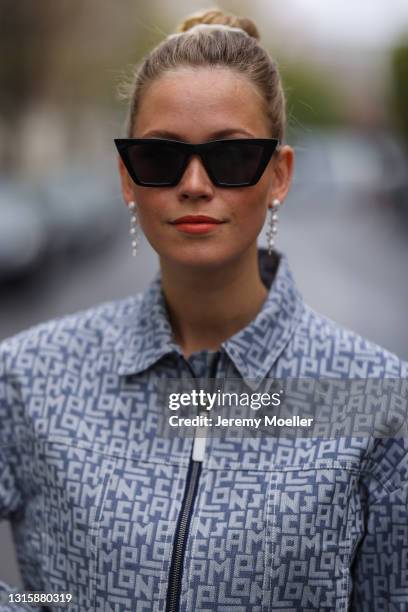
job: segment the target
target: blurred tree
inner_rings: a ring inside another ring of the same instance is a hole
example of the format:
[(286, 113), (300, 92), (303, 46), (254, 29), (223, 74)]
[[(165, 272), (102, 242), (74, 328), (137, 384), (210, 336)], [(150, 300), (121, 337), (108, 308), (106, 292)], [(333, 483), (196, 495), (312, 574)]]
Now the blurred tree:
[(392, 115), (395, 127), (399, 129), (401, 137), (405, 140), (406, 145), (408, 146), (408, 39), (404, 40), (393, 49), (391, 55), (391, 89), (390, 93), (391, 97)]
[(125, 78), (132, 79), (136, 62), (168, 33), (166, 20), (159, 19), (160, 14), (153, 0), (121, 0), (120, 5), (111, 1), (89, 0), (0, 0), (0, 173), (10, 173), (19, 169), (20, 149), (24, 146), (23, 121), (27, 112), (34, 106), (51, 103), (60, 114), (66, 138), (65, 145), (86, 138), (85, 132), (78, 129), (78, 117), (86, 107), (97, 110), (101, 107), (117, 108), (116, 87)]
[(279, 64), (287, 101), (288, 127), (288, 132), (298, 132), (309, 125), (329, 126), (341, 123), (344, 119), (342, 109), (344, 105), (340, 95), (335, 90), (333, 82), (308, 64), (295, 64), (282, 60)]

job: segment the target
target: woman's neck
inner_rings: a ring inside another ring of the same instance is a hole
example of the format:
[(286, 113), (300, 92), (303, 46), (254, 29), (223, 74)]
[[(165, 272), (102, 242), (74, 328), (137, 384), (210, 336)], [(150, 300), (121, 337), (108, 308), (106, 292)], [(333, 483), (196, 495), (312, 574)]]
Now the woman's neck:
[(161, 260), (161, 273), (163, 290), (176, 342), (181, 348), (186, 358), (194, 352), (206, 349), (217, 350), (221, 343), (248, 325), (259, 312), (269, 292), (260, 279), (257, 250), (253, 249), (247, 256), (222, 268), (206, 269), (188, 268)]

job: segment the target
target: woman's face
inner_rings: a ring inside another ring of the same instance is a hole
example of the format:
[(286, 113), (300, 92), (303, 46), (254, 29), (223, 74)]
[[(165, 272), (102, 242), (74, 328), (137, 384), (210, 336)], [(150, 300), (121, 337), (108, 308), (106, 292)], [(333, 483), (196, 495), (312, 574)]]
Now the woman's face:
[[(199, 158), (193, 155), (179, 183), (172, 187), (145, 187), (137, 185), (130, 178), (120, 158), (119, 163), (123, 194), (126, 202), (135, 200), (140, 224), (149, 242), (162, 260), (171, 263), (198, 267), (221, 266), (249, 253), (251, 248), (256, 249), (256, 239), (263, 226), (267, 209), (275, 197), (283, 202), (289, 187), (292, 170), (293, 150), (285, 145), (279, 154), (275, 153), (257, 184), (240, 188), (225, 188), (214, 186)], [(152, 83), (143, 95), (133, 129), (133, 137), (144, 138), (157, 137), (195, 143), (224, 138), (271, 138), (259, 96), (249, 81), (228, 69), (182, 68), (166, 74)], [(206, 215), (222, 221), (206, 233), (192, 233), (183, 231), (173, 222), (184, 215)]]

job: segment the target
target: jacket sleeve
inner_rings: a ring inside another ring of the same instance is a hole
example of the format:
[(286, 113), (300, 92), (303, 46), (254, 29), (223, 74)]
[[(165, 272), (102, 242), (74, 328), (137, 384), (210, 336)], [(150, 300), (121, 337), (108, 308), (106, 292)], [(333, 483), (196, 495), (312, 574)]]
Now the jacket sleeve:
[(353, 583), (352, 602), (352, 612), (375, 612), (385, 610), (389, 612), (400, 612), (408, 610), (408, 438), (392, 438), (377, 440), (376, 450), (370, 460), (370, 477), (367, 481), (366, 522), (365, 532), (354, 559), (352, 570)]
[[(9, 456), (14, 449), (13, 447), (3, 444), (0, 448), (0, 520), (6, 518), (11, 518), (14, 513), (20, 511), (22, 499), (20, 492), (17, 487), (14, 475), (10, 465)], [(6, 612), (33, 611), (39, 612), (39, 608), (30, 606), (26, 604), (9, 603), (9, 594), (13, 592), (18, 592), (22, 590), (18, 588), (10, 586), (2, 582), (0, 574), (0, 612)]]
[[(8, 400), (8, 391), (7, 386), (9, 382), (6, 375), (6, 361), (4, 345), (0, 345), (0, 520), (5, 519), (11, 519), (15, 513), (21, 512), (23, 505), (23, 498), (17, 483), (16, 473), (14, 467), (18, 461), (17, 452), (17, 446), (15, 435), (11, 409)], [(0, 573), (0, 612), (39, 611), (40, 607), (33, 607), (26, 604), (9, 603), (9, 594), (13, 592), (19, 592), (21, 589), (7, 585), (3, 581)]]

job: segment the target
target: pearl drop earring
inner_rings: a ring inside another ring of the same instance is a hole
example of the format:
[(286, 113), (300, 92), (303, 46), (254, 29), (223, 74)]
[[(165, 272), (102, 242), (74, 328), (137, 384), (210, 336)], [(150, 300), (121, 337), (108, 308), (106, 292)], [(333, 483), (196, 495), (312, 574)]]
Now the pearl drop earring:
[(134, 201), (130, 201), (128, 205), (129, 209), (132, 214), (131, 219), (131, 223), (130, 234), (132, 238), (132, 255), (135, 256), (137, 255), (138, 243), (139, 242), (138, 235), (138, 225), (139, 227), (136, 209), (136, 204)]
[(273, 251), (275, 244), (275, 237), (277, 233), (278, 212), (277, 212), (281, 204), (280, 199), (274, 199), (270, 208), (269, 226), (266, 233), (267, 238), (268, 254), (271, 255)]

